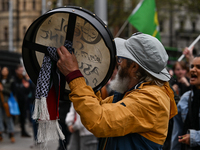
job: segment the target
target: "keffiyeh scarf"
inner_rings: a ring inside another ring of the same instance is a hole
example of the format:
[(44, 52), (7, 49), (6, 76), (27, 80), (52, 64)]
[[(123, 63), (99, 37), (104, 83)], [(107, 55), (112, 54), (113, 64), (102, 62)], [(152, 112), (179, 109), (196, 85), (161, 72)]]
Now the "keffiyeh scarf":
[[(57, 61), (58, 61), (57, 48), (53, 47), (48, 47), (47, 50), (49, 55), (45, 55), (43, 61), (39, 74), (37, 81), (35, 98), (35, 102), (34, 111), (32, 117), (33, 119), (38, 121), (39, 125), (38, 126), (37, 138), (37, 142), (40, 143), (46, 142), (50, 140), (56, 140), (60, 139), (64, 140), (65, 138), (60, 128), (58, 123), (59, 115), (58, 111), (60, 94), (60, 73), (56, 65)], [(68, 49), (71, 54), (75, 50), (72, 48), (72, 44), (71, 42), (66, 40), (64, 46)]]

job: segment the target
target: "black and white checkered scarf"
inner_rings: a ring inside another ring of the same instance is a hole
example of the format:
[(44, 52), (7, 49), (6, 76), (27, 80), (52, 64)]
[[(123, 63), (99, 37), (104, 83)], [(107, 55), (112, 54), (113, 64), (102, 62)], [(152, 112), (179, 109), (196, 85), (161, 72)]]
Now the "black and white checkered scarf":
[[(56, 71), (56, 73), (58, 77), (56, 78), (60, 79), (60, 74), (58, 69), (52, 70), (52, 66), (53, 62), (55, 67), (59, 58), (57, 52), (57, 48), (53, 47), (48, 47), (47, 50), (49, 55), (45, 55), (43, 61), (39, 74), (37, 81), (35, 99), (35, 104), (34, 111), (32, 117), (34, 120), (38, 120), (39, 125), (38, 130), (37, 141), (40, 142), (46, 142), (50, 140), (60, 139), (59, 138), (59, 137), (63, 140), (64, 140), (64, 136), (61, 131), (58, 124), (57, 120), (50, 120), (50, 115), (48, 109), (47, 98), (50, 90), (53, 84), (52, 71)], [(72, 44), (71, 42), (66, 40), (64, 45), (71, 53), (75, 50), (72, 48)], [(57, 107), (59, 106), (54, 106)]]

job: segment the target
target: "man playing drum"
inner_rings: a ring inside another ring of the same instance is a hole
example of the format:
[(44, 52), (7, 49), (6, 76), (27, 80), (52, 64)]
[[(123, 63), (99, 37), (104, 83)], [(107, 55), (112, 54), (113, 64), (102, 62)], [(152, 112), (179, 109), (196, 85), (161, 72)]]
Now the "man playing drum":
[(99, 145), (99, 149), (114, 150), (150, 149), (157, 150), (161, 150), (167, 135), (168, 129), (168, 123), (171, 118), (177, 114), (177, 108), (174, 99), (174, 94), (168, 83), (170, 76), (165, 68), (168, 60), (168, 56), (163, 46), (160, 41), (149, 35), (140, 33), (138, 34), (133, 34), (130, 38), (126, 40), (119, 38), (115, 38), (115, 42), (117, 50), (117, 54), (118, 72), (115, 78), (111, 83), (112, 89), (116, 91), (113, 96), (107, 98), (102, 100), (100, 96), (100, 92), (95, 93), (91, 87), (87, 85), (83, 76), (79, 70), (78, 64), (75, 55), (69, 53), (67, 49), (63, 46), (57, 49), (57, 52), (60, 58), (57, 65), (60, 70), (66, 77), (66, 81), (68, 82), (71, 92), (69, 96), (73, 104), (76, 111), (80, 114), (83, 125), (97, 137), (102, 138)]

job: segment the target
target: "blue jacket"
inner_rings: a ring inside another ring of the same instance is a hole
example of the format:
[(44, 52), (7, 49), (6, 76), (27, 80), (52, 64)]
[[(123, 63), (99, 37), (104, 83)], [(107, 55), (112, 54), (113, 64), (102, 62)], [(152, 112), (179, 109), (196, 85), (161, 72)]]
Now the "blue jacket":
[[(181, 143), (178, 142), (178, 136), (181, 136), (183, 131), (184, 123), (185, 122), (188, 111), (188, 103), (190, 92), (192, 95), (190, 96), (193, 97), (193, 92), (189, 91), (182, 95), (182, 96), (177, 106), (178, 108), (178, 115), (177, 115), (173, 118), (174, 120), (174, 124), (172, 133), (171, 144), (171, 150), (180, 150), (181, 148)], [(200, 131), (198, 130), (189, 129), (190, 137), (190, 147), (199, 146), (200, 146)], [(199, 120), (200, 122), (200, 118), (199, 116)]]

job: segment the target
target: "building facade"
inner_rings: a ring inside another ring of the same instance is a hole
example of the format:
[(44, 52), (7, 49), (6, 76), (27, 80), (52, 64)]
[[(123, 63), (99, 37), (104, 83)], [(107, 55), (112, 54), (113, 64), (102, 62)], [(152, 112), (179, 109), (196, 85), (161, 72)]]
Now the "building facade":
[[(164, 8), (159, 10), (159, 15), (160, 31), (162, 39), (163, 44), (172, 47), (176, 47), (179, 49), (181, 49), (187, 46), (189, 46), (200, 33), (200, 15), (196, 13), (190, 12), (187, 11), (181, 8), (173, 8), (172, 12), (170, 9), (171, 8)], [(200, 48), (200, 42), (198, 42), (195, 46), (196, 48)]]
[(11, 51), (21, 53), (22, 47), (23, 38), (26, 32), (26, 31), (33, 21), (38, 18), (41, 14), (41, 0), (11, 0), (12, 8), (13, 8), (10, 14), (9, 13), (10, 0), (0, 0), (0, 46), (0, 50), (8, 50), (9, 48), (9, 24), (10, 20), (12, 23), (12, 27), (13, 35), (12, 33), (13, 49), (12, 47)]
[[(13, 46), (12, 51), (21, 53), (22, 48), (22, 44), (24, 36), (28, 28), (35, 19), (42, 15), (43, 3), (44, 1), (46, 4), (46, 11), (55, 7), (58, 1), (64, 4), (62, 5), (73, 4), (74, 6), (74, 1), (70, 0), (0, 0), (0, 50), (9, 50), (9, 17), (12, 16)], [(189, 12), (183, 8), (174, 6), (173, 7), (165, 6), (160, 6), (158, 10), (158, 16), (160, 28), (161, 41), (165, 47), (169, 47), (168, 51), (170, 56), (175, 60), (181, 55), (183, 49), (191, 44), (194, 40), (200, 33), (200, 15), (197, 13)], [(195, 52), (199, 55), (200, 44), (200, 40), (195, 46)], [(118, 30), (116, 31), (113, 29), (119, 29), (119, 27), (109, 27), (114, 36)], [(12, 15), (9, 15), (9, 2), (12, 1)], [(124, 32), (127, 33), (128, 38), (131, 34), (129, 30), (131, 26), (129, 25)], [(130, 0), (125, 0), (126, 4), (130, 4)], [(126, 6), (129, 5), (123, 5), (129, 9), (133, 9)], [(130, 31), (134, 32), (135, 30), (133, 29)]]
[[(171, 7), (167, 6), (163, 6), (158, 12), (158, 17), (159, 21), (160, 29), (161, 40), (167, 51), (170, 57), (169, 60), (169, 67), (173, 67), (172, 66), (178, 59), (182, 54), (182, 50), (183, 51), (185, 47), (189, 47), (192, 42), (200, 35), (200, 14), (189, 11), (183, 7), (177, 7), (175, 6)], [(193, 51), (194, 55), (200, 54), (200, 39), (195, 45)]]

